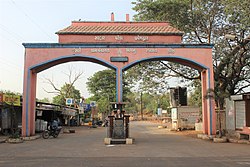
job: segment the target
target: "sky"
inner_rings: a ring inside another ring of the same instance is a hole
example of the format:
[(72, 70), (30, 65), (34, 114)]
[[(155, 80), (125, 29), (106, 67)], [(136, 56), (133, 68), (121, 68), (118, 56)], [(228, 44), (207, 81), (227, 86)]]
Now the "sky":
[[(24, 56), (25, 50), (22, 43), (57, 43), (59, 37), (54, 33), (70, 25), (72, 21), (81, 19), (83, 21), (110, 21), (110, 15), (113, 11), (115, 15), (115, 21), (125, 21), (125, 15), (130, 14), (130, 21), (135, 13), (132, 9), (133, 5), (130, 3), (136, 0), (0, 0), (0, 90), (9, 90), (15, 92), (22, 93), (23, 89), (23, 78)], [(53, 80), (57, 87), (61, 87), (68, 80), (67, 74), (70, 68), (76, 69), (74, 70), (83, 72), (81, 79), (80, 78), (74, 86), (81, 91), (82, 96), (86, 97), (90, 96), (86, 88), (86, 80), (97, 71), (105, 69), (103, 66), (88, 62), (74, 62), (59, 65), (39, 73), (37, 81), (37, 98), (40, 99), (47, 97), (51, 99), (55, 95), (45, 92), (54, 90), (46, 81), (46, 78)]]

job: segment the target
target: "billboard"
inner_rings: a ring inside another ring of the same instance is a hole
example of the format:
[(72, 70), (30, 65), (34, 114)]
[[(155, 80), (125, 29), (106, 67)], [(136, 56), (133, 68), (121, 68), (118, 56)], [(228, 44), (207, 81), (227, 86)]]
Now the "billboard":
[(18, 106), (22, 105), (20, 103), (20, 96), (18, 95), (13, 95), (3, 94), (2, 99), (2, 101), (10, 105)]

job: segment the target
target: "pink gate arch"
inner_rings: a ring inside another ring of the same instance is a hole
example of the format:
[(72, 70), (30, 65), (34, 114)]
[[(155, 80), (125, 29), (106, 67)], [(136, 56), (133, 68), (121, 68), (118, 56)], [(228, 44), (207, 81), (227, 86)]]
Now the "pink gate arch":
[[(59, 43), (24, 43), (25, 51), (24, 77), (23, 94), (22, 136), (31, 136), (35, 134), (35, 110), (36, 88), (37, 74), (42, 71), (59, 64), (72, 61), (87, 61), (100, 64), (115, 70), (116, 72), (116, 102), (122, 102), (122, 86), (123, 72), (129, 68), (143, 61), (162, 60), (175, 62), (186, 65), (198, 70), (201, 74), (202, 90), (203, 97), (209, 89), (214, 89), (214, 83), (212, 57), (212, 46), (207, 44), (182, 44), (182, 37), (183, 33), (166, 22), (130, 22), (127, 18), (127, 22), (115, 22), (112, 15), (110, 22), (91, 22), (73, 21), (70, 26), (57, 32), (59, 39)], [(216, 121), (214, 105), (214, 100), (202, 98), (203, 127), (203, 133), (211, 135), (216, 133)]]

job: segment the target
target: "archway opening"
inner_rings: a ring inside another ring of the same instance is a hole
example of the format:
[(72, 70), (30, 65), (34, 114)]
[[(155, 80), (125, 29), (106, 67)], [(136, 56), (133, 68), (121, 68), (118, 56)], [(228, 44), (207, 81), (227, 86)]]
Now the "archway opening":
[[(25, 116), (25, 122), (23, 120), (23, 124), (25, 123), (26, 127), (25, 132), (26, 130), (26, 134), (28, 137), (30, 130), (33, 134), (35, 131), (35, 126), (34, 122), (36, 118), (35, 109), (36, 111), (36, 103), (35, 99), (36, 99), (37, 79), (38, 75), (44, 71), (48, 70), (53, 67), (67, 63), (74, 62), (88, 62), (97, 64), (106, 68), (116, 71), (118, 69), (115, 66), (98, 58), (81, 55), (70, 55), (68, 56), (61, 56), (58, 58), (43, 62), (29, 67), (28, 71), (28, 76), (27, 80), (31, 80), (27, 82), (29, 84), (27, 85), (31, 87), (31, 90), (27, 89), (26, 97), (24, 98), (29, 99), (30, 99), (30, 101), (26, 101), (25, 106), (27, 111), (22, 113), (24, 118)], [(28, 113), (27, 110), (31, 110), (33, 112)], [(32, 106), (29, 104), (33, 104)], [(50, 116), (51, 118), (51, 113)]]
[[(199, 75), (197, 79), (199, 79), (198, 85), (199, 84), (201, 85), (200, 96), (201, 105), (195, 108), (197, 109), (191, 108), (188, 103), (184, 106), (189, 106), (183, 110), (189, 110), (191, 111), (195, 109), (196, 113), (192, 112), (194, 116), (189, 119), (193, 119), (193, 126), (197, 119), (199, 122), (203, 121), (203, 128), (204, 126), (203, 132), (208, 131), (208, 128), (204, 127), (209, 123), (207, 121), (208, 117), (212, 117), (212, 112), (208, 111), (207, 105), (212, 108), (212, 103), (209, 99), (208, 102), (204, 97), (208, 89), (210, 89), (209, 80), (210, 79), (209, 75), (209, 68), (202, 64), (193, 60), (181, 57), (182, 56), (155, 56), (153, 57), (145, 58), (129, 64), (122, 69), (123, 73), (125, 77), (124, 73), (135, 66), (141, 65), (141, 63), (146, 62), (155, 62), (166, 61), (180, 64), (189, 67), (189, 69), (196, 70)], [(163, 85), (164, 87), (158, 87), (158, 90), (156, 89), (152, 91), (152, 86), (147, 87), (143, 89), (139, 88), (138, 81), (135, 87), (140, 89), (136, 91), (137, 94), (132, 101), (139, 103), (139, 105), (135, 105), (134, 110), (138, 110), (140, 111), (134, 112), (136, 115), (140, 114), (140, 118), (143, 118), (143, 114), (145, 111), (148, 112), (143, 101), (143, 95), (145, 96), (144, 103), (150, 103), (150, 99), (155, 101), (150, 105), (154, 105), (154, 111), (149, 112), (157, 116), (157, 112), (162, 112), (158, 109), (163, 110), (161, 105), (165, 102), (161, 102), (162, 98), (164, 97), (169, 100), (170, 92), (170, 88), (177, 87), (181, 88), (181, 86), (185, 86), (184, 84), (180, 85), (180, 83), (171, 84), (166, 86), (166, 84), (159, 84), (159, 86)], [(171, 108), (171, 104), (165, 104), (164, 112), (168, 110), (166, 115), (170, 116), (172, 111), (168, 109)], [(212, 132), (212, 123), (210, 119), (210, 124), (209, 128)], [(124, 82), (119, 84), (124, 86)], [(149, 110), (153, 110), (149, 106)], [(163, 72), (160, 69), (159, 72)], [(172, 107), (176, 109), (176, 106)], [(122, 97), (123, 99), (126, 97)], [(177, 108), (179, 107), (181, 106), (177, 106)], [(143, 78), (140, 79), (143, 80)], [(167, 90), (168, 88), (168, 94)]]

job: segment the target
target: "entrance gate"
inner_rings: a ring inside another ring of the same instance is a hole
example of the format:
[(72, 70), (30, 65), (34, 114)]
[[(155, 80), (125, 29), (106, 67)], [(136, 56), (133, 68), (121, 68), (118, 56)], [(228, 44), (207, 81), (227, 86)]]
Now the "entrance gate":
[[(89, 22), (73, 21), (70, 26), (57, 32), (59, 39), (59, 43), (24, 43), (25, 51), (24, 79), (23, 100), (22, 131), (22, 136), (31, 136), (35, 134), (35, 116), (36, 88), (37, 74), (42, 71), (59, 64), (74, 61), (87, 61), (100, 64), (115, 70), (116, 72), (116, 102), (122, 102), (123, 88), (122, 89), (123, 72), (129, 68), (141, 62), (157, 60), (164, 60), (174, 62), (191, 67), (198, 70), (201, 74), (202, 90), (202, 97), (206, 94), (207, 90), (214, 88), (213, 68), (212, 59), (212, 46), (205, 44), (181, 44), (183, 32), (172, 27), (166, 22), (130, 22), (128, 18), (126, 22), (115, 22), (111, 14), (111, 22)], [(203, 126), (203, 133), (210, 135), (215, 134), (216, 130), (216, 120), (214, 106), (214, 100), (202, 98)]]

